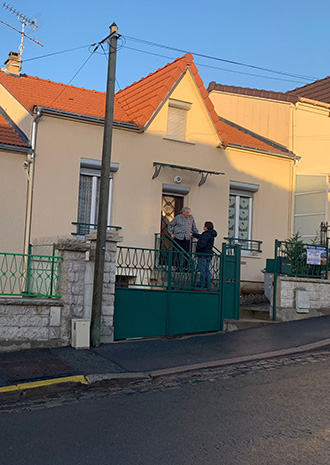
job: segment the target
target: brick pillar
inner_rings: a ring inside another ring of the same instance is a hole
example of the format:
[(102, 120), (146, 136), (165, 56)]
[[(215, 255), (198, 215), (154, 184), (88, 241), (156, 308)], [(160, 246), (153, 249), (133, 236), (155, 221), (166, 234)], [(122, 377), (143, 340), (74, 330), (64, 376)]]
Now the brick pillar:
[(61, 333), (60, 338), (69, 345), (71, 338), (71, 322), (72, 318), (83, 318), (84, 306), (85, 273), (86, 269), (86, 252), (90, 250), (90, 244), (85, 241), (80, 241), (76, 239), (60, 239), (55, 246), (59, 256), (63, 258), (61, 262), (60, 284), (59, 293), (64, 304), (61, 317)]
[[(116, 266), (116, 261), (117, 243), (121, 241), (122, 239), (117, 232), (107, 232), (104, 271), (103, 290), (102, 303), (101, 328), (101, 343), (106, 343), (113, 342), (114, 338), (114, 329), (113, 322), (114, 310), (115, 288)], [(93, 263), (95, 259), (96, 235), (96, 231), (93, 231), (86, 239), (90, 241), (91, 245), (90, 259)]]

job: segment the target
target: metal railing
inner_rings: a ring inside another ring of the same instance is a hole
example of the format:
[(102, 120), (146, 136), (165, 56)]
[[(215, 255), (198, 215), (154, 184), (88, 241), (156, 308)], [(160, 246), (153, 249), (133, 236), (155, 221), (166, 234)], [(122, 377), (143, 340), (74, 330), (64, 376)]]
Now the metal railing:
[(176, 250), (135, 248), (119, 246), (117, 252), (116, 285), (120, 287), (139, 287), (156, 288), (165, 290), (170, 289), (199, 290), (199, 258), (205, 258), (209, 259), (210, 284), (210, 289), (216, 290), (220, 290), (220, 277), (221, 255), (215, 254), (211, 256), (208, 254), (194, 254)]
[[(171, 236), (167, 233), (155, 233), (155, 249), (164, 250), (177, 250), (183, 253), (187, 253), (181, 246), (177, 244)], [(197, 239), (192, 236), (190, 243), (189, 252), (195, 255), (196, 251)], [(213, 245), (213, 252), (217, 254), (221, 254), (220, 250)], [(228, 250), (227, 248), (227, 253), (229, 253)]]
[(258, 240), (253, 240), (234, 238), (224, 237), (224, 240), (226, 240), (228, 244), (228, 248), (233, 249), (236, 244), (240, 245), (242, 251), (247, 251), (249, 252), (262, 253), (261, 246), (263, 242)]
[[(325, 245), (319, 245), (308, 243), (288, 241), (281, 241), (275, 240), (275, 252), (274, 257), (276, 264), (276, 268), (277, 274), (285, 274), (289, 276), (327, 279), (329, 266), (328, 262), (329, 252), (328, 241), (327, 239)], [(315, 250), (319, 250), (320, 260), (320, 264), (308, 263), (308, 248), (312, 248)]]
[(0, 253), (0, 296), (41, 297), (48, 297), (59, 298), (60, 268), (61, 257), (41, 255), (21, 254)]
[[(97, 229), (97, 224), (86, 223), (80, 222), (72, 222), (71, 224), (75, 226), (76, 226), (76, 232), (71, 233), (72, 235), (77, 236), (85, 236), (89, 234), (93, 230)], [(117, 231), (122, 229), (121, 227), (117, 226), (108, 225), (106, 230), (110, 230)]]
[[(328, 279), (329, 267), (329, 241), (327, 237), (325, 244), (318, 245), (309, 243), (304, 243), (301, 241), (292, 241), (294, 240), (283, 241), (275, 240), (274, 259), (267, 259), (265, 272), (273, 273), (273, 291), (272, 306), (273, 320), (276, 321), (277, 275), (285, 275), (295, 277), (321, 279)], [(309, 253), (308, 246), (319, 252), (315, 255), (319, 258), (319, 264), (314, 264), (313, 260), (309, 260)]]
[[(172, 237), (167, 233), (155, 233), (155, 250), (177, 250), (183, 252), (181, 253), (186, 253), (186, 252), (180, 245), (176, 243)], [(190, 244), (190, 248), (189, 252), (193, 252), (193, 242), (191, 239)]]

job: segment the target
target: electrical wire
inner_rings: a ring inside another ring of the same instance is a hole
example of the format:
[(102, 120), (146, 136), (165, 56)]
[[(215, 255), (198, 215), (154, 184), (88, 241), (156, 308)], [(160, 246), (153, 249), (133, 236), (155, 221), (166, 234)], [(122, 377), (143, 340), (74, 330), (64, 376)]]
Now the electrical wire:
[[(127, 112), (128, 116), (132, 117), (130, 116), (133, 114), (131, 110), (130, 106), (125, 96), (125, 94), (120, 95), (122, 96), (124, 100), (127, 107), (125, 111)], [(103, 54), (107, 62), (108, 62), (108, 55), (107, 55), (105, 50), (103, 46), (103, 43), (100, 43), (101, 49), (102, 47)], [(123, 90), (122, 89), (120, 85), (117, 77), (115, 77), (115, 81), (119, 90)]]
[[(223, 71), (238, 74), (261, 78), (274, 80), (281, 81), (296, 83), (306, 83), (306, 80), (303, 80), (299, 79), (293, 80), (282, 78), (278, 78), (270, 76), (264, 76), (259, 74), (249, 73), (242, 71), (232, 70), (224, 68), (214, 66), (196, 62), (194, 63), (198, 66), (199, 66)], [(126, 45), (122, 48), (126, 49), (143, 53), (172, 60), (176, 59), (175, 58), (164, 55), (151, 52), (144, 50), (131, 47), (130, 47)]]
[(36, 57), (28, 58), (30, 59), (25, 59), (24, 62), (26, 62), (39, 59), (48, 57), (56, 55), (73, 51), (78, 50), (84, 48), (91, 47), (91, 44), (87, 44), (87, 45), (77, 47), (60, 51), (44, 55)]
[(181, 53), (190, 53), (195, 56), (198, 56), (204, 58), (236, 65), (238, 66), (242, 66), (260, 70), (271, 73), (283, 75), (290, 77), (300, 78), (306, 80), (316, 80), (317, 78), (310, 76), (301, 75), (274, 70), (267, 68), (257, 66), (232, 60), (225, 59), (218, 57), (213, 56), (199, 53), (178, 48), (173, 47), (166, 45), (129, 36), (125, 35), (125, 39), (131, 40), (139, 43), (155, 47), (163, 48)]
[(61, 91), (53, 101), (51, 102), (50, 107), (54, 104), (54, 103), (63, 93), (68, 87), (75, 78), (87, 63), (91, 58), (96, 51), (98, 47), (98, 45), (96, 46), (94, 50), (80, 67), (74, 75), (70, 80), (63, 88)]
[[(118, 50), (125, 48), (134, 51), (173, 60), (177, 57), (170, 57), (162, 54), (158, 54), (153, 52), (132, 47), (126, 46), (126, 39), (127, 39), (147, 45), (154, 46), (183, 53), (190, 53), (194, 55), (208, 59), (214, 60), (236, 65), (248, 67), (265, 71), (266, 72), (279, 74), (285, 76), (297, 78), (293, 80), (262, 75), (224, 68), (214, 66), (195, 62), (199, 66), (231, 73), (274, 80), (297, 83), (305, 83), (319, 79), (318, 78), (296, 74), (287, 73), (238, 62), (231, 60), (229, 60), (189, 51), (153, 42), (127, 36), (121, 36), (120, 39), (122, 42), (119, 47)], [(89, 44), (59, 51), (48, 54), (30, 58), (24, 60), (24, 62), (45, 58), (85, 48), (90, 48), (96, 45), (101, 45), (101, 41), (93, 44)], [(105, 54), (104, 48), (102, 47), (103, 52), (97, 52), (95, 49), (92, 53)]]

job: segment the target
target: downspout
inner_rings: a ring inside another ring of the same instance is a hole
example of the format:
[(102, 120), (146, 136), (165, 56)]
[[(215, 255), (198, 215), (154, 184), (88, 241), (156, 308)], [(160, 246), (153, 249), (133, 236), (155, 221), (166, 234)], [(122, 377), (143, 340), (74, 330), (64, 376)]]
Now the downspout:
[(25, 223), (24, 242), (24, 246), (23, 253), (28, 255), (29, 250), (31, 235), (32, 213), (34, 180), (35, 164), (36, 136), (37, 134), (37, 124), (41, 116), (41, 109), (38, 107), (37, 112), (32, 124), (31, 147), (32, 151), (29, 160), (29, 166), (28, 187), (27, 191), (26, 212)]
[[(288, 225), (288, 231), (290, 237), (294, 232), (294, 223), (295, 201), (296, 179), (296, 167), (298, 162), (297, 158), (292, 165), (291, 170), (291, 199), (289, 212)], [(291, 118), (292, 122), (291, 133), (291, 151), (296, 155), (295, 151), (296, 147), (296, 119), (297, 103), (290, 106), (292, 110), (291, 113), (292, 117)]]

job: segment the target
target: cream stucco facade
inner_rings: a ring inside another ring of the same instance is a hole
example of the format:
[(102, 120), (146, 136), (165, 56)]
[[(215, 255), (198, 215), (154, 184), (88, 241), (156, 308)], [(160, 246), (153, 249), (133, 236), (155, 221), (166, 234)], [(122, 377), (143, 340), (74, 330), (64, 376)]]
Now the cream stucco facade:
[(319, 230), (320, 223), (329, 221), (329, 186), (330, 164), (329, 154), (330, 150), (330, 105), (304, 98), (296, 98), (296, 103), (250, 95), (244, 95), (213, 90), (209, 95), (218, 113), (240, 125), (266, 137), (285, 145), (300, 158), (296, 168), (298, 188), (296, 194), (295, 223), (295, 230), (308, 240), (316, 236)]
[(0, 241), (1, 245), (0, 252), (22, 252), (23, 248), (26, 200), (27, 186), (27, 177), (23, 165), (26, 157), (25, 153), (14, 152), (0, 149), (0, 186), (1, 212)]
[[(246, 253), (242, 258), (242, 280), (261, 281), (266, 258), (272, 257), (275, 238), (286, 239), (292, 232), (292, 207), (293, 203), (295, 159), (289, 156), (246, 148), (230, 147), (224, 148), (213, 121), (191, 73), (188, 69), (157, 111), (144, 131), (122, 129), (116, 126), (113, 134), (112, 162), (118, 165), (118, 169), (113, 175), (111, 225), (120, 226), (124, 245), (153, 248), (155, 234), (160, 232), (163, 184), (174, 185), (174, 176), (179, 175), (183, 178), (180, 185), (189, 188), (189, 193), (184, 195), (183, 204), (190, 207), (198, 228), (202, 232), (204, 221), (211, 220), (219, 234), (215, 245), (220, 248), (224, 237), (228, 236), (228, 221), (230, 181), (257, 186), (254, 194), (251, 214), (252, 239), (263, 241), (261, 254)], [(52, 238), (71, 234), (75, 229), (71, 222), (77, 221), (81, 159), (102, 160), (103, 125), (60, 115), (41, 114), (37, 126), (35, 145), (33, 199), (31, 229), (32, 242), (43, 237)], [(0, 154), (1, 172), (8, 172), (8, 183), (0, 187), (11, 199), (10, 210), (15, 213), (15, 222), (9, 222), (10, 211), (4, 210), (1, 215), (5, 220), (7, 234), (0, 235), (1, 249), (21, 253), (24, 228), (26, 193), (26, 176), (17, 155), (9, 161)], [(186, 140), (178, 141), (167, 137), (169, 98), (191, 104), (187, 116)], [(16, 100), (6, 94), (6, 108), (10, 116), (21, 129), (31, 135), (33, 115), (28, 115)], [(224, 173), (219, 175), (210, 175), (204, 185), (198, 186), (202, 174), (192, 171), (163, 167), (158, 177), (153, 180), (154, 162)], [(287, 142), (291, 136), (283, 134), (281, 143)], [(15, 182), (10, 182), (9, 178), (15, 178)]]

